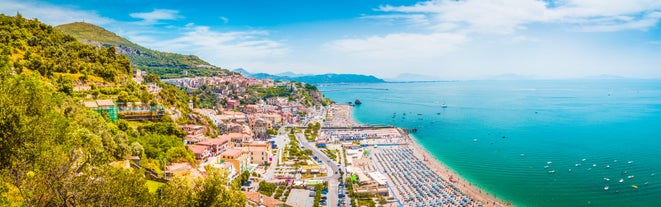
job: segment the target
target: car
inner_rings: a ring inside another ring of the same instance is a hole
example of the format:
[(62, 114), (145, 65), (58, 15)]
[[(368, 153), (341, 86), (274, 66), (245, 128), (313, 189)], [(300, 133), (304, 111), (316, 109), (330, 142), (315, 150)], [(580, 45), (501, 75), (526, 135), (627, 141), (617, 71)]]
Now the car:
[(338, 194), (339, 199), (340, 198), (344, 198), (346, 196), (343, 194)]

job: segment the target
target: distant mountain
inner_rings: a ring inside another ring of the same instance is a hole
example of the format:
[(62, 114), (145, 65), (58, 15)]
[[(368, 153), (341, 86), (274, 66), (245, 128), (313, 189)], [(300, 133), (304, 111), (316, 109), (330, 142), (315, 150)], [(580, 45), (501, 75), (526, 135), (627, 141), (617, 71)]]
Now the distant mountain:
[(486, 78), (486, 79), (491, 80), (528, 80), (537, 79), (537, 77), (530, 75), (525, 75), (510, 73), (505, 73), (507, 74), (503, 74), (491, 76)]
[(401, 74), (400, 74), (396, 77), (392, 79), (388, 79), (388, 81), (395, 82), (401, 82), (420, 81), (439, 81), (442, 79), (441, 78), (434, 76), (420, 74), (408, 73), (403, 73)]
[(55, 27), (57, 30), (70, 35), (82, 42), (97, 47), (106, 47), (113, 46), (118, 54), (124, 54), (129, 58), (133, 66), (153, 72), (163, 76), (175, 76), (178, 74), (186, 75), (188, 72), (192, 75), (202, 75), (215, 69), (219, 70), (221, 68), (214, 66), (194, 55), (184, 55), (173, 53), (163, 52), (149, 49), (134, 43), (103, 28), (92, 24), (79, 22), (60, 25)]
[(275, 80), (295, 81), (299, 82), (303, 82), (312, 84), (335, 83), (373, 83), (386, 82), (383, 80), (371, 75), (349, 74), (331, 74), (309, 75), (304, 75), (288, 72), (277, 75), (273, 75), (265, 73), (258, 73), (252, 74), (244, 69), (240, 68), (233, 71), (238, 72), (245, 76), (259, 79), (263, 79), (267, 78)]

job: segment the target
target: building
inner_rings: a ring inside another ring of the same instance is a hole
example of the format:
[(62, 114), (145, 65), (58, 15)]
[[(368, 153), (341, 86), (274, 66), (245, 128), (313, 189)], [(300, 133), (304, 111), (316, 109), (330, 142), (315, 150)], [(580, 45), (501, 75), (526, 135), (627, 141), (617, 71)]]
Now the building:
[(243, 191), (246, 197), (247, 202), (247, 206), (254, 207), (287, 207), (285, 206), (296, 207), (291, 205), (286, 204), (283, 202), (274, 198), (266, 196), (263, 195), (258, 192), (247, 192)]
[(238, 149), (230, 149), (220, 154), (220, 164), (223, 164), (227, 162), (232, 163), (234, 168), (241, 172), (248, 170), (249, 170), (250, 160), (250, 156), (249, 156), (242, 151), (244, 150)]
[(123, 103), (119, 102), (118, 105), (118, 114), (120, 118), (127, 120), (137, 121), (150, 120), (158, 120), (165, 115), (165, 109), (163, 106), (151, 105), (145, 103), (139, 102), (133, 102)]
[(229, 147), (231, 148), (242, 147), (244, 142), (245, 143), (249, 142), (252, 140), (249, 135), (248, 135), (241, 133), (231, 133), (227, 134), (219, 136), (219, 138), (226, 139), (230, 140), (229, 141)]
[(198, 142), (197, 145), (206, 146), (209, 148), (210, 152), (210, 156), (217, 156), (228, 149), (228, 145), (229, 141), (227, 138), (217, 138), (215, 139), (208, 139)]
[(267, 162), (271, 162), (271, 144), (267, 142), (263, 142), (259, 141), (261, 142), (252, 142), (248, 144), (247, 144), (246, 148), (251, 158), (251, 162), (252, 164), (263, 165), (267, 163)]
[(254, 123), (251, 128), (252, 128), (256, 139), (267, 139), (269, 136), (267, 132), (268, 125), (265, 120), (260, 119), (256, 119), (254, 122)]
[(207, 146), (197, 145), (188, 145), (188, 148), (192, 151), (193, 151), (197, 160), (206, 161), (210, 154), (210, 151), (208, 147)]
[(97, 100), (95, 101), (84, 102), (83, 104), (84, 106), (93, 110), (102, 115), (107, 114), (108, 114), (109, 117), (111, 121), (116, 122), (118, 119), (118, 108), (116, 104), (111, 100)]

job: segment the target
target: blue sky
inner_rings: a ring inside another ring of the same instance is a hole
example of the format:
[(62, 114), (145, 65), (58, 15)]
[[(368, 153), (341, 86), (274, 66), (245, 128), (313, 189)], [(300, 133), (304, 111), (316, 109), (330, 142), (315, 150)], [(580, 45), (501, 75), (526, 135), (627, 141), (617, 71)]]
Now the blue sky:
[(381, 0), (291, 1), (241, 1), (95, 0), (81, 1), (59, 0), (26, 1), (16, 0), (1, 0), (0, 13), (12, 15), (19, 11), (26, 17), (38, 19), (52, 25), (81, 21), (97, 24), (134, 42), (153, 49), (186, 54), (194, 54), (215, 65), (230, 69), (242, 67), (252, 72), (279, 73), (289, 71), (300, 73), (355, 73), (370, 74), (385, 78), (393, 78), (405, 72), (446, 79), (480, 79), (509, 74), (538, 78), (570, 78), (609, 75), (638, 78), (661, 78), (661, 30), (658, 23), (661, 18), (661, 0), (546, 0), (479, 0), (385, 1)]

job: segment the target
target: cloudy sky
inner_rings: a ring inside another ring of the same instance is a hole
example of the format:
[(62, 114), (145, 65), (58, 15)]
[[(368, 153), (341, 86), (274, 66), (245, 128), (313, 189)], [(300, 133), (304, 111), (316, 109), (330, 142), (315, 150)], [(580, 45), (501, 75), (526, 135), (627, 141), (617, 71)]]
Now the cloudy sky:
[(22, 0), (1, 0), (0, 12), (9, 15), (21, 14), (54, 25), (80, 21), (97, 24), (138, 44), (158, 50), (196, 55), (213, 64), (227, 69), (244, 68), (252, 72), (279, 73), (289, 71), (300, 73), (359, 73), (376, 75), (383, 78), (392, 78), (403, 73), (414, 73), (446, 79), (478, 79), (510, 74), (541, 78), (571, 78), (604, 75), (643, 78), (661, 78), (661, 30), (658, 23), (661, 18), (661, 0), (443, 0), (421, 1), (402, 0), (392, 1), (377, 0), (291, 1), (257, 1), (249, 0), (227, 1), (121, 0), (89, 0), (85, 1), (57, 0), (30, 1)]

